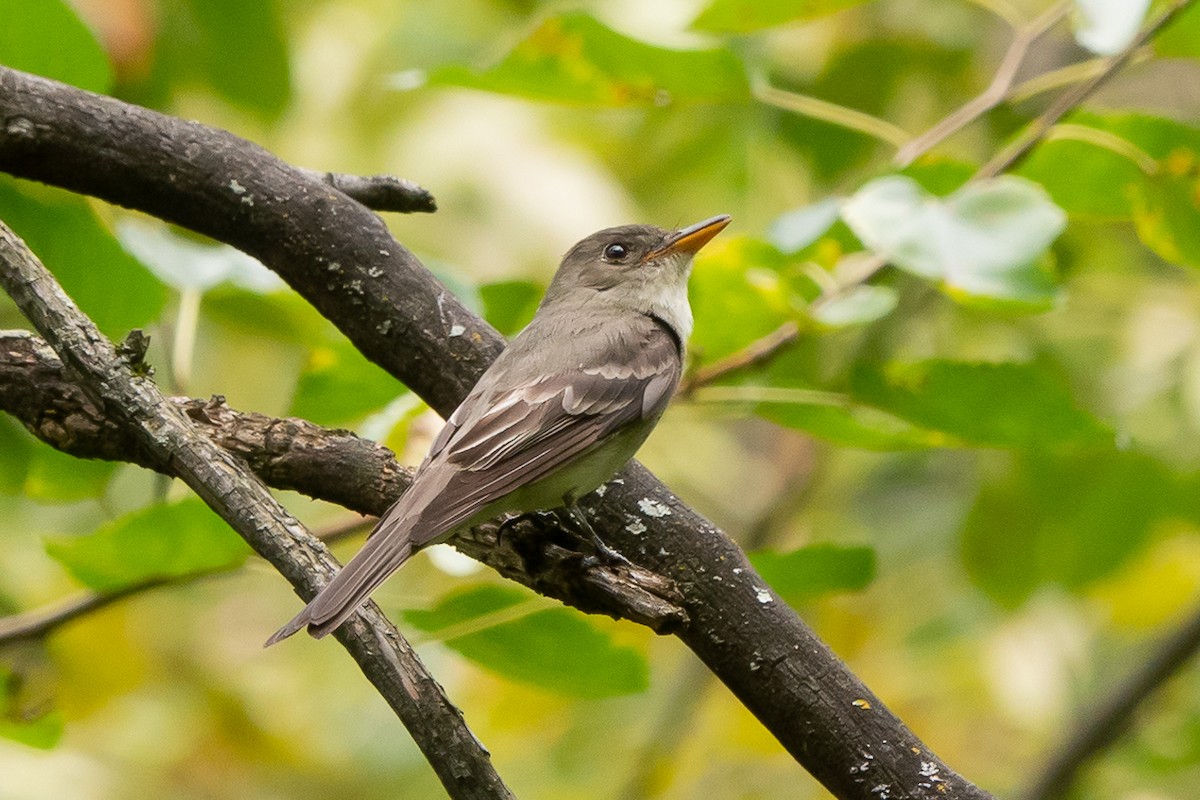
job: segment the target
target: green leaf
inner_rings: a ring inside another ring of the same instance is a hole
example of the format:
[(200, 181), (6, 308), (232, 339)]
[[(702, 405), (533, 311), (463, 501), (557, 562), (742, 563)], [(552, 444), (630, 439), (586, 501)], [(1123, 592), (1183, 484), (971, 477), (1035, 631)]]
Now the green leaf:
[(483, 314), (486, 320), (505, 336), (510, 336), (521, 330), (532, 318), (541, 300), (544, 290), (541, 285), (530, 281), (513, 280), (497, 282), (481, 285), (478, 290), (483, 306)]
[[(1200, 148), (1200, 129), (1168, 118), (1139, 113), (1117, 113), (1103, 114), (1076, 112), (1070, 116), (1071, 123), (1091, 127), (1116, 136), (1127, 141), (1155, 160), (1164, 161), (1174, 160), (1185, 162)], [(1179, 164), (1169, 165), (1175, 172), (1179, 172)]]
[(157, 318), (166, 301), (167, 290), (135, 259), (126, 252), (97, 218), (85, 201), (73, 195), (0, 180), (0, 216), (28, 245), (60, 282), (77, 305), (110, 337), (122, 338), (130, 329), (145, 325)]
[(697, 392), (696, 399), (702, 403), (748, 408), (764, 418), (783, 426), (803, 431), (846, 447), (883, 451), (921, 449), (962, 445), (960, 441), (939, 432), (920, 428), (903, 419), (871, 407), (855, 403), (847, 396), (825, 391), (795, 387), (742, 385), (706, 387)]
[(1136, 229), (1140, 240), (1166, 261), (1180, 265), (1200, 268), (1200, 162), (1196, 161), (1196, 153), (1190, 152), (1185, 155), (1181, 153), (1174, 173), (1168, 165), (1166, 172), (1139, 186), (1133, 193), (1133, 214)]
[(1192, 6), (1181, 12), (1172, 23), (1156, 36), (1153, 42), (1154, 48), (1158, 55), (1165, 57), (1181, 57), (1200, 58), (1200, 7)]
[(728, 49), (678, 50), (643, 43), (608, 28), (584, 12), (571, 12), (544, 20), (531, 35), (517, 45), (500, 63), (481, 72), (453, 64), (433, 71), (429, 83), (472, 88), (546, 101), (593, 106), (663, 106), (678, 102), (730, 102), (750, 99), (743, 66)]
[(65, 728), (63, 716), (59, 711), (52, 711), (29, 719), (11, 719), (6, 716), (0, 717), (0, 736), (37, 749), (46, 750), (53, 749), (61, 739)]
[(46, 750), (53, 749), (61, 739), (65, 728), (64, 720), (61, 712), (54, 710), (31, 714), (27, 716), (18, 708), (12, 708), (11, 704), (0, 713), (0, 737), (37, 749)]
[(850, 7), (862, 4), (865, 0), (713, 0), (692, 24), (693, 29), (722, 33), (746, 33), (791, 22), (803, 21), (834, 13)]
[(928, 193), (936, 195), (949, 195), (967, 183), (978, 169), (977, 165), (935, 156), (927, 155), (910, 164), (899, 173), (913, 179)]
[(271, 339), (291, 344), (301, 343), (312, 346), (323, 345), (340, 335), (310, 304), (291, 291), (273, 292), (266, 295), (224, 284), (205, 293), (203, 307), (205, 317), (215, 320), (235, 331), (246, 335)]
[(82, 583), (98, 591), (112, 591), (149, 580), (174, 578), (238, 566), (250, 553), (250, 549), (228, 526), (199, 499), (190, 498), (180, 502), (150, 506), (106, 523), (89, 534), (81, 536), (57, 536), (46, 540), (46, 551)]
[(6, 415), (0, 415), (0, 495), (14, 495), (22, 491), (26, 482), (34, 445), (32, 438), (14, 419)]
[[(824, 69), (814, 81), (791, 83), (781, 76), (776, 82), (781, 86), (844, 107), (886, 119), (895, 119), (899, 109), (908, 108), (911, 86), (918, 84), (933, 97), (952, 103), (952, 98), (966, 99), (976, 88), (977, 54), (965, 45), (957, 47), (914, 38), (868, 38), (856, 43), (836, 48)], [(809, 168), (818, 184), (843, 185), (852, 171), (890, 157), (891, 153), (875, 137), (831, 123), (780, 110), (773, 110), (773, 124), (787, 144), (806, 157)]]
[(971, 443), (986, 446), (1039, 449), (1058, 445), (1112, 442), (1112, 431), (1076, 404), (1063, 380), (1039, 363), (984, 363), (931, 360), (912, 363), (862, 364), (855, 370), (852, 380), (854, 397), (924, 428), (940, 431)]
[(1163, 259), (1184, 266), (1200, 267), (1200, 149), (1200, 130), (1169, 119), (1141, 114), (1094, 114), (1079, 112), (1073, 115), (1067, 130), (1074, 139), (1054, 139), (1037, 148), (1019, 172), (1043, 185), (1053, 198), (1072, 214), (1117, 219), (1133, 218), (1140, 239)]
[(19, 645), (5, 652), (5, 663), (0, 665), (0, 738), (12, 740), (33, 748), (48, 750), (57, 745), (64, 731), (64, 722), (61, 713), (52, 708), (47, 694), (48, 668), (42, 664), (44, 656), (39, 647), (38, 654), (31, 659), (29, 652)]
[(1017, 170), (1017, 174), (1042, 186), (1055, 203), (1071, 215), (1103, 219), (1128, 219), (1134, 214), (1131, 203), (1135, 190), (1147, 179), (1138, 165), (1128, 157), (1090, 142), (1068, 139), (1054, 138), (1040, 144)]
[(863, 590), (875, 577), (875, 552), (870, 547), (848, 547), (831, 544), (815, 544), (785, 553), (770, 551), (759, 551), (748, 554), (750, 562), (775, 591), (790, 605), (797, 606), (834, 593)]
[(796, 318), (806, 298), (799, 297), (783, 273), (787, 263), (778, 250), (763, 242), (743, 237), (716, 241), (707, 248), (692, 274), (689, 293), (696, 325), (689, 345), (698, 358), (708, 361), (717, 359), (774, 330), (787, 320)]
[(768, 240), (783, 253), (794, 254), (803, 250), (816, 241), (838, 221), (840, 199), (836, 198), (828, 198), (816, 203), (786, 212), (778, 217), (771, 225), (767, 235)]
[(615, 644), (610, 637), (578, 613), (562, 608), (549, 608), (522, 615), (518, 607), (534, 598), (527, 592), (505, 586), (479, 585), (446, 595), (433, 609), (404, 611), (405, 619), (420, 630), (440, 636), (445, 644), (468, 659), (509, 679), (566, 695), (592, 699), (643, 692), (648, 687), (648, 668), (644, 657), (634, 649)]
[(1134, 453), (1112, 451), (1084, 452), (1065, 457), (1023, 453), (1012, 461), (1007, 470), (983, 485), (962, 531), (962, 559), (972, 580), (1002, 606), (1017, 607), (1041, 586), (1051, 584), (1076, 591), (1113, 572), (1144, 547), (1154, 520), (1170, 512), (1172, 477), (1153, 459)]
[(894, 289), (885, 286), (865, 285), (858, 285), (842, 291), (810, 309), (812, 318), (823, 325), (835, 328), (866, 324), (881, 318), (891, 312), (898, 304), (898, 294)]
[(1138, 32), (1150, 6), (1150, 0), (1075, 0), (1075, 38), (1080, 45), (1099, 55), (1113, 55), (1124, 49), (1133, 39)]
[(943, 200), (926, 193), (915, 180), (902, 176), (888, 176), (868, 183), (843, 205), (842, 218), (872, 250), (908, 272), (941, 283), (951, 296), (1015, 303), (1041, 308), (1052, 303), (1056, 290), (1039, 260), (1065, 226), (1065, 215), (1038, 186), (1013, 175), (969, 184)]
[(348, 341), (340, 340), (332, 344), (313, 348), (299, 380), (289, 413), (323, 425), (347, 424), (379, 410), (407, 391), (404, 386), (375, 364), (369, 361)]
[(1200, 267), (1200, 129), (1165, 118), (1139, 114), (1077, 114), (1072, 117), (1073, 123), (1096, 129), (1119, 142), (1126, 142), (1131, 151), (1130, 157), (1142, 162), (1149, 160), (1147, 167), (1153, 174), (1127, 178), (1125, 185), (1108, 183), (1106, 175), (1078, 175), (1080, 181), (1086, 181), (1090, 191), (1116, 193), (1128, 201), (1138, 234), (1143, 242), (1165, 260), (1185, 266)]
[[(748, 387), (728, 387), (728, 401), (740, 404), (752, 403), (755, 413), (777, 424), (802, 431), (843, 446), (869, 450), (904, 450), (954, 446), (960, 443), (940, 432), (923, 429), (903, 419), (867, 406), (853, 403), (849, 398), (801, 389)], [(700, 396), (708, 402), (710, 391)]]
[(76, 458), (46, 445), (36, 445), (32, 452), (23, 488), (24, 494), (32, 499), (53, 503), (68, 503), (95, 498), (104, 494), (109, 482), (120, 465), (114, 462)]
[(278, 118), (292, 100), (289, 50), (279, 4), (273, 0), (246, 3), (241, 0), (166, 0), (160, 4), (155, 70), (150, 85), (141, 88), (152, 93), (168, 93), (173, 89), (189, 87), (200, 80), (224, 99), (269, 121)]
[(98, 93), (108, 92), (112, 83), (112, 70), (106, 55), (96, 37), (64, 0), (0, 0), (0, 64), (47, 77)]
[(117, 226), (116, 233), (121, 244), (144, 264), (163, 282), (177, 290), (196, 289), (205, 290), (227, 282), (254, 292), (263, 293), (284, 288), (283, 280), (252, 257), (228, 245), (186, 237), (174, 232), (166, 224), (155, 224), (129, 218)]

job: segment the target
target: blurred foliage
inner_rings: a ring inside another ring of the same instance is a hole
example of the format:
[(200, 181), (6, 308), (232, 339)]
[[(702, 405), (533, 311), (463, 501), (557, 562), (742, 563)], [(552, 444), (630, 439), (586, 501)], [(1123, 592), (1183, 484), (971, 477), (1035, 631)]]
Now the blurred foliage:
[[(1084, 1), (1018, 74), (1021, 99), (1004, 103), (901, 170), (891, 164), (897, 141), (921, 133), (987, 86), (1016, 20), (1031, 19), (1050, 5), (1036, 0), (674, 0), (664, 3), (450, 0), (437, 4), (375, 0), (0, 0), (0, 62), (232, 130), (305, 167), (411, 177), (438, 196), (439, 214), (388, 220), (398, 238), (506, 336), (530, 319), (560, 254), (589, 231), (631, 220), (676, 225), (729, 211), (735, 226), (702, 252), (693, 279), (693, 367), (714, 367), (769, 334), (795, 329), (795, 341), (755, 368), (732, 372), (676, 404), (643, 450), (644, 460), (693, 504), (752, 547), (755, 566), (879, 695), (957, 769), (1001, 795), (1013, 794), (1080, 715), (1200, 603), (1200, 100), (1200, 6), (1193, 6), (1095, 97), (1069, 115), (1008, 177), (971, 181), (972, 175), (1054, 97), (1023, 81), (1125, 45), (1145, 13), (1144, 3)], [(199, 501), (136, 468), (66, 458), (0, 417), (0, 607), (10, 612), (52, 605), (74, 593), (177, 580), (68, 624), (44, 642), (0, 646), (0, 798), (435, 796), (440, 789), (393, 717), (334, 646), (302, 641), (262, 653), (260, 642), (298, 602)], [(487, 575), (421, 556), (378, 594), (399, 616), (520, 797), (609, 797), (646, 766), (655, 779), (624, 797), (824, 797), (818, 788), (723, 689), (681, 699), (672, 691), (692, 656), (636, 626), (584, 616)], [(226, 247), (114, 207), (0, 177), (0, 216), (24, 237), (110, 337), (145, 327), (160, 385), (198, 396), (219, 392), (245, 410), (301, 416), (382, 439), (416, 462), (436, 427), (419, 403), (259, 265)], [(1085, 775), (1077, 797), (1187, 799), (1200, 783), (1200, 673), (1190, 668), (1147, 707), (1136, 729)], [(288, 506), (316, 530), (345, 521), (344, 512), (284, 494)], [(8, 299), (0, 299), (0, 327), (23, 325)], [(666, 757), (647, 748), (672, 723)]]
[(97, 92), (107, 91), (112, 83), (112, 69), (102, 47), (90, 29), (64, 0), (3, 0), (0, 4), (0, 49), (4, 65), (49, 77)]
[(250, 554), (249, 547), (238, 537), (198, 498), (190, 498), (181, 502), (151, 505), (105, 523), (87, 535), (63, 535), (50, 539), (46, 545), (47, 552), (82, 584), (100, 591), (120, 590), (149, 580), (186, 577), (237, 565)]
[(609, 637), (574, 612), (561, 608), (528, 608), (529, 604), (546, 605), (524, 589), (484, 584), (446, 595), (434, 608), (406, 610), (403, 618), (420, 630), (434, 635), (457, 653), (509, 678), (547, 690), (585, 698), (600, 698), (646, 691), (648, 682), (646, 659), (631, 648), (614, 644)]
[(617, 33), (587, 14), (575, 12), (547, 18), (500, 63), (480, 73), (452, 65), (441, 68), (430, 76), (431, 83), (469, 87), (533, 99), (602, 106), (649, 105), (668, 105), (675, 102), (727, 102), (748, 99), (748, 89), (741, 63), (728, 49), (682, 50), (654, 47)]

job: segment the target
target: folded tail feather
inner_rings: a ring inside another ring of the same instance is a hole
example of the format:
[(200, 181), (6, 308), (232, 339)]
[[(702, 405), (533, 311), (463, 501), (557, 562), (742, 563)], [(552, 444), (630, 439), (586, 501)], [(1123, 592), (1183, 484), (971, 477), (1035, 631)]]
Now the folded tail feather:
[(307, 625), (310, 634), (316, 638), (322, 638), (345, 622), (366, 600), (373, 590), (412, 555), (413, 545), (406, 531), (381, 531), (380, 535), (371, 536), (360, 552), (336, 575), (300, 613), (269, 638), (264, 645), (268, 647), (292, 635)]

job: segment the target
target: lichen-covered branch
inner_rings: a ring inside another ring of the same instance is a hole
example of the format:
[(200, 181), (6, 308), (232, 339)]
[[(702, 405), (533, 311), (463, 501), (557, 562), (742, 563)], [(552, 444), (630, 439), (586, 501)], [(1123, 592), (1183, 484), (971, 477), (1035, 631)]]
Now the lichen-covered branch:
[[(240, 462), (197, 430), (180, 411), (109, 342), (69, 299), (51, 275), (12, 232), (0, 222), (0, 283), (80, 382), (82, 390), (137, 439), (148, 455), (165, 470), (181, 478), (261, 556), (272, 563), (305, 599), (311, 598), (337, 570), (337, 564), (325, 547), (273, 499), (266, 487)], [(337, 637), (404, 722), (452, 798), (503, 798), (513, 797), (492, 766), (489, 755), (408, 644), (372, 603), (362, 613), (338, 630)]]

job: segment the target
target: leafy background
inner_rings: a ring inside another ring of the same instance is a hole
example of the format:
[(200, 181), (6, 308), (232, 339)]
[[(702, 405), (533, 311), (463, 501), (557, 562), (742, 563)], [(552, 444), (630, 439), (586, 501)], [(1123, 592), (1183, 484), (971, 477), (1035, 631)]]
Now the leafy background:
[[(437, 4), (375, 0), (0, 0), (0, 62), (232, 130), (301, 165), (327, 170), (396, 173), (429, 187), (440, 201), (437, 215), (388, 219), (398, 237), (505, 333), (527, 320), (562, 251), (593, 229), (634, 220), (674, 225), (729, 211), (735, 224), (702, 255), (693, 282), (695, 364), (711, 364), (786, 323), (798, 325), (799, 341), (763, 368), (728, 378), (676, 403), (643, 451), (644, 460), (685, 498), (742, 539), (765, 575), (897, 713), (963, 774), (1002, 795), (1014, 792), (1095, 699), (1148, 656), (1158, 638), (1200, 602), (1200, 288), (1200, 10), (1192, 8), (1133, 66), (1065, 122), (1010, 178), (962, 185), (1047, 99), (1036, 91), (1004, 105), (901, 172), (889, 165), (897, 142), (792, 112), (764, 99), (765, 84), (878, 116), (901, 133), (919, 134), (986, 85), (1011, 34), (1004, 15), (1031, 19), (1045, 3), (996, 0), (672, 0), (658, 3), (449, 0)], [(300, 639), (264, 653), (260, 641), (297, 607), (293, 595), (194, 499), (137, 468), (75, 461), (36, 442), (8, 417), (0, 419), (0, 607), (11, 614), (91, 591), (197, 576), (107, 607), (36, 641), (0, 649), (0, 799), (156, 797), (194, 798), (429, 797), (442, 791), (400, 726), (336, 647)], [(438, 551), (417, 559), (376, 595), (400, 619), (520, 797), (823, 797), (822, 791), (676, 641), (560, 607)], [(0, 176), (0, 210), (110, 336), (145, 326), (161, 384), (180, 394), (223, 393), (235, 407), (350, 427), (418, 460), (438, 421), (260, 267), (230, 250), (105, 205)], [(1189, 669), (1146, 707), (1136, 730), (1085, 775), (1081, 798), (1191, 798), (1200, 779), (1200, 675)], [(1021, 79), (1093, 56), (1060, 26)], [(896, 265), (864, 287), (834, 293), (867, 246)], [(346, 513), (292, 495), (283, 499), (315, 529), (343, 524)], [(1080, 40), (1099, 53), (1121, 37), (1076, 21)], [(1142, 4), (1086, 2), (1106, 20), (1121, 6), (1136, 24)], [(8, 301), (0, 299), (0, 327), (25, 327)]]

